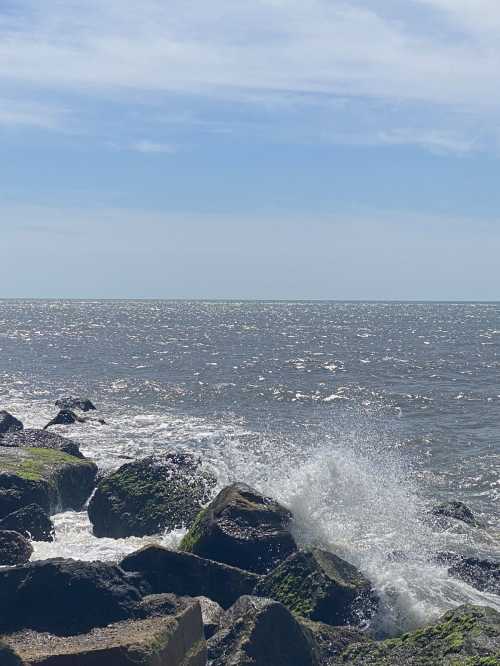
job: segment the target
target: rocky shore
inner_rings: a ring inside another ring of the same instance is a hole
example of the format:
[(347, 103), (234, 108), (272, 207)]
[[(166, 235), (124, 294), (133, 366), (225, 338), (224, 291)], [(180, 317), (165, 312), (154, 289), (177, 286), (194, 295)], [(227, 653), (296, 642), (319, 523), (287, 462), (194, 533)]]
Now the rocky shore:
[[(91, 416), (96, 406), (86, 397), (64, 397), (57, 400), (58, 414), (41, 430), (27, 430), (16, 416), (0, 411), (0, 666), (203, 666), (341, 666), (500, 666), (500, 613), (488, 607), (458, 606), (433, 623), (401, 636), (377, 641), (369, 627), (382, 603), (371, 581), (358, 569), (337, 554), (316, 548), (302, 549), (292, 534), (294, 517), (287, 507), (243, 483), (235, 483), (216, 492), (218, 479), (193, 455), (170, 452), (128, 463), (103, 478), (94, 462), (84, 457), (77, 442), (50, 431), (52, 425), (81, 424), (89, 418), (103, 424), (104, 420)], [(60, 558), (31, 562), (32, 541), (49, 541), (55, 538), (51, 515), (66, 509), (82, 510), (86, 507), (96, 537), (116, 538), (151, 535), (179, 528), (188, 529), (177, 551), (150, 544), (116, 563), (78, 561)], [(498, 563), (441, 552), (450, 574), (481, 590), (500, 594), (500, 569)], [(448, 521), (478, 524), (469, 508), (459, 501), (434, 507), (427, 517), (445, 527)]]

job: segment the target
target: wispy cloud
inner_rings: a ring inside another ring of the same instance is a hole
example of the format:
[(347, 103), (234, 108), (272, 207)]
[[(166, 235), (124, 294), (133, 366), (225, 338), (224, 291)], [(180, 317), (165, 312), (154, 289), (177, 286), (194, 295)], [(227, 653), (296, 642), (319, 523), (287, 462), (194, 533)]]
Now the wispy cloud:
[(147, 140), (142, 140), (132, 143), (131, 149), (138, 152), (146, 154), (173, 154), (176, 152), (176, 148), (169, 144)]
[(61, 130), (64, 128), (65, 120), (69, 112), (65, 109), (32, 102), (21, 101), (12, 99), (0, 99), (0, 126), (9, 127), (32, 127), (50, 130)]
[(473, 152), (479, 148), (478, 144), (474, 141), (450, 132), (435, 130), (423, 130), (406, 128), (380, 132), (377, 138), (382, 144), (393, 145), (413, 145), (422, 147), (432, 152), (439, 154), (444, 154), (449, 153), (459, 155), (464, 155)]

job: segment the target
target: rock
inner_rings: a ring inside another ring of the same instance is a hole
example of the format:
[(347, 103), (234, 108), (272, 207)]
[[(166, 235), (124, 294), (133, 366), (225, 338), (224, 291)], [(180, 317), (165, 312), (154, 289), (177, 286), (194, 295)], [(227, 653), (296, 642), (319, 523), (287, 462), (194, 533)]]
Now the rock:
[(479, 526), (479, 524), (471, 510), (462, 502), (458, 501), (448, 501), (435, 506), (431, 511), (431, 515), (438, 517), (443, 517), (452, 518), (456, 520), (459, 520), (471, 526)]
[(338, 663), (354, 666), (497, 666), (500, 662), (500, 614), (492, 608), (464, 605), (446, 613), (437, 623), (393, 639), (363, 644), (356, 644), (346, 649), (342, 654)]
[(0, 410), (0, 437), (6, 433), (20, 431), (24, 428), (23, 423), (17, 419), (8, 412), (4, 410)]
[(33, 548), (27, 539), (19, 533), (14, 531), (0, 530), (0, 566), (23, 564), (28, 562), (33, 552)]
[(168, 592), (196, 597), (203, 596), (215, 601), (225, 608), (231, 606), (240, 596), (251, 593), (260, 578), (255, 574), (213, 561), (201, 558), (192, 554), (171, 550), (155, 545), (150, 545), (125, 557), (119, 565), (125, 570), (140, 572), (147, 581), (155, 593)]
[(0, 530), (15, 530), (27, 538), (34, 541), (43, 541), (50, 542), (54, 540), (54, 526), (47, 513), (38, 504), (31, 504), (9, 514), (4, 518), (0, 520)]
[(30, 429), (26, 429), (21, 432), (13, 433), (4, 436), (0, 441), (0, 446), (18, 448), (44, 448), (56, 450), (78, 457), (83, 458), (78, 445), (75, 441), (54, 433), (42, 430)]
[(167, 613), (141, 619), (127, 620), (111, 624), (105, 627), (92, 629), (87, 633), (66, 637), (51, 634), (26, 631), (7, 636), (4, 639), (23, 657), (27, 666), (202, 666), (206, 666), (206, 645), (203, 635), (203, 629), (199, 604), (191, 599), (179, 599)]
[(89, 514), (95, 536), (118, 538), (149, 535), (191, 525), (201, 507), (209, 498), (216, 481), (215, 476), (201, 469), (201, 461), (189, 454), (170, 453), (162, 456), (151, 456), (135, 462), (125, 464), (98, 484), (89, 506)]
[(84, 412), (95, 410), (97, 409), (92, 402), (87, 398), (69, 396), (67, 397), (63, 397), (59, 399), (55, 402), (55, 406), (63, 410), (73, 410), (78, 409)]
[(293, 554), (259, 582), (254, 591), (254, 595), (272, 598), (284, 604), (292, 611), (304, 617), (331, 625), (360, 624), (370, 618), (377, 608), (378, 600), (370, 582), (351, 564), (331, 553), (317, 549), (306, 551), (299, 551)]
[(224, 609), (216, 602), (206, 597), (200, 596), (194, 598), (199, 602), (201, 610), (205, 638), (208, 640), (210, 638), (220, 629), (220, 625), (224, 614)]
[(329, 666), (335, 664), (339, 656), (348, 647), (353, 644), (366, 643), (371, 643), (370, 639), (358, 629), (348, 626), (339, 626), (335, 627), (319, 622), (315, 622), (299, 617), (297, 619), (303, 629), (310, 637), (310, 639), (314, 646), (318, 663), (324, 666)]
[(8, 448), (0, 447), (0, 518), (4, 518), (9, 514), (21, 508), (34, 503), (38, 505), (49, 514), (68, 509), (80, 510), (92, 491), (97, 471), (96, 465), (88, 460), (78, 458), (56, 450), (39, 448)]
[(208, 653), (211, 666), (314, 666), (318, 664), (315, 653), (315, 649), (309, 637), (288, 609), (276, 601), (244, 595), (223, 615), (221, 628), (208, 642)]
[(482, 591), (500, 595), (500, 563), (493, 561), (472, 557), (468, 558), (464, 558), (454, 564), (449, 568), (448, 573), (453, 576), (459, 578), (479, 590)]
[(292, 518), (291, 512), (277, 502), (264, 496), (244, 483), (236, 483), (222, 490), (219, 494), (197, 517), (195, 522), (181, 543), (181, 550), (260, 574), (265, 573), (275, 567), (297, 548), (295, 541), (288, 528)]
[(141, 594), (131, 583), (125, 573), (117, 565), (101, 562), (84, 562), (60, 559), (49, 559), (0, 570), (0, 632), (5, 633), (25, 629), (50, 632), (60, 635), (68, 635), (82, 632), (114, 622), (135, 617), (140, 613)]
[(76, 415), (74, 412), (68, 409), (63, 409), (50, 421), (44, 426), (43, 431), (53, 425), (68, 425), (73, 424), (78, 422), (81, 423), (85, 422), (85, 419)]
[(2, 641), (0, 641), (0, 662), (1, 666), (25, 666), (22, 661), (20, 657), (7, 645)]

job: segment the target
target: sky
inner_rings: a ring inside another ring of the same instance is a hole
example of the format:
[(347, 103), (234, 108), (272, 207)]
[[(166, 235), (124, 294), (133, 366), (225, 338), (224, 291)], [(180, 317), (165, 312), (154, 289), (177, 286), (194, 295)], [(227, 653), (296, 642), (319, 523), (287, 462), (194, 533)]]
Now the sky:
[(494, 0), (143, 0), (0, 0), (0, 297), (107, 298), (212, 298), (414, 300), (500, 300), (500, 2)]

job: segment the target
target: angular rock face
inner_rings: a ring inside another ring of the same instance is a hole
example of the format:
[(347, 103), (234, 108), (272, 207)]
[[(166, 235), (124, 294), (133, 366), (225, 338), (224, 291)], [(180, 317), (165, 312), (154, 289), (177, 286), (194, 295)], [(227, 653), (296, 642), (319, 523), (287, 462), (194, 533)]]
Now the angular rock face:
[(448, 501), (450, 502), (445, 502), (434, 507), (431, 512), (432, 516), (441, 517), (452, 518), (456, 520), (459, 520), (471, 526), (478, 526), (479, 524), (471, 510), (463, 502), (457, 501)]
[(216, 481), (215, 477), (202, 469), (200, 461), (189, 454), (172, 454), (160, 456), (152, 456), (123, 466), (99, 483), (89, 506), (89, 516), (93, 526), (94, 534), (99, 537), (121, 538), (131, 536), (142, 536), (191, 525), (201, 507), (209, 498)]
[(500, 563), (488, 560), (482, 560), (478, 558), (466, 558), (461, 559), (450, 567), (448, 571), (450, 575), (461, 579), (468, 583), (479, 590), (495, 594), (500, 595)]
[(326, 666), (333, 665), (339, 657), (350, 645), (363, 643), (368, 644), (373, 643), (368, 637), (356, 628), (348, 626), (341, 626), (335, 627), (319, 622), (314, 622), (298, 616), (298, 622), (313, 643), (317, 660), (322, 666)]
[(241, 595), (251, 594), (260, 577), (255, 574), (213, 561), (200, 558), (192, 554), (169, 550), (159, 546), (151, 545), (125, 557), (120, 564), (125, 571), (139, 571), (148, 582), (155, 593), (168, 592), (196, 597), (203, 596), (215, 601), (225, 608), (231, 606)]
[(390, 640), (354, 645), (346, 649), (337, 663), (357, 666), (497, 666), (500, 662), (500, 615), (495, 609), (471, 606), (462, 606), (447, 613), (435, 624)]
[(271, 570), (297, 549), (295, 541), (288, 528), (292, 515), (286, 508), (243, 483), (236, 483), (222, 490), (209, 506), (198, 515), (195, 522), (181, 544), (181, 550), (260, 574)]
[(16, 565), (28, 562), (33, 552), (33, 548), (27, 539), (19, 533), (14, 531), (0, 530), (0, 565)]
[(55, 402), (55, 406), (63, 410), (73, 410), (78, 409), (85, 412), (89, 411), (96, 410), (96, 408), (92, 402), (87, 398), (69, 396), (67, 397), (63, 397), (59, 399)]
[(206, 644), (204, 638), (199, 604), (192, 600), (180, 599), (168, 612), (161, 615), (135, 620), (121, 621), (102, 628), (95, 628), (84, 634), (64, 638), (45, 633), (21, 632), (6, 637), (6, 641), (23, 657), (25, 666), (206, 666)]
[(80, 451), (78, 443), (72, 440), (53, 433), (42, 430), (30, 429), (26, 429), (21, 432), (13, 433), (4, 436), (0, 441), (0, 446), (18, 448), (44, 448), (51, 449), (63, 452), (73, 456), (83, 458), (83, 456)]
[(54, 526), (47, 513), (38, 504), (30, 504), (8, 515), (0, 521), (0, 530), (15, 530), (25, 537), (34, 541), (44, 541), (51, 542), (54, 538)]
[(23, 423), (17, 419), (8, 412), (4, 410), (0, 410), (0, 437), (7, 433), (21, 431), (23, 428)]
[(56, 450), (39, 448), (5, 448), (0, 446), (0, 519), (15, 511), (32, 503), (38, 504), (49, 514), (68, 509), (79, 510), (92, 492), (97, 474), (97, 467), (93, 462), (75, 457)]
[(77, 416), (74, 412), (69, 409), (64, 409), (59, 411), (57, 415), (52, 419), (44, 426), (44, 430), (51, 426), (56, 425), (70, 425), (79, 422), (84, 422), (85, 419)]
[(136, 616), (139, 612), (141, 596), (137, 588), (131, 585), (125, 573), (117, 566), (100, 562), (82, 562), (71, 560), (51, 559), (33, 562), (20, 566), (0, 569), (0, 633), (11, 632), (22, 629), (33, 629), (39, 631), (47, 631), (60, 635), (69, 635), (86, 631), (93, 627), (105, 626), (110, 623)]
[(292, 555), (258, 583), (253, 594), (260, 596), (269, 597), (281, 602), (294, 612), (304, 617), (332, 625), (359, 624), (369, 618), (376, 610), (378, 601), (371, 584), (354, 566), (331, 553), (316, 549), (309, 551), (300, 551)]
[(208, 642), (208, 652), (211, 666), (303, 666), (318, 666), (315, 648), (309, 637), (289, 610), (279, 603), (272, 600), (248, 596), (243, 596), (225, 614), (222, 620), (221, 628)]
[(201, 610), (205, 638), (208, 640), (210, 638), (220, 629), (221, 622), (224, 615), (224, 609), (216, 602), (206, 597), (201, 596), (194, 598), (199, 602)]

